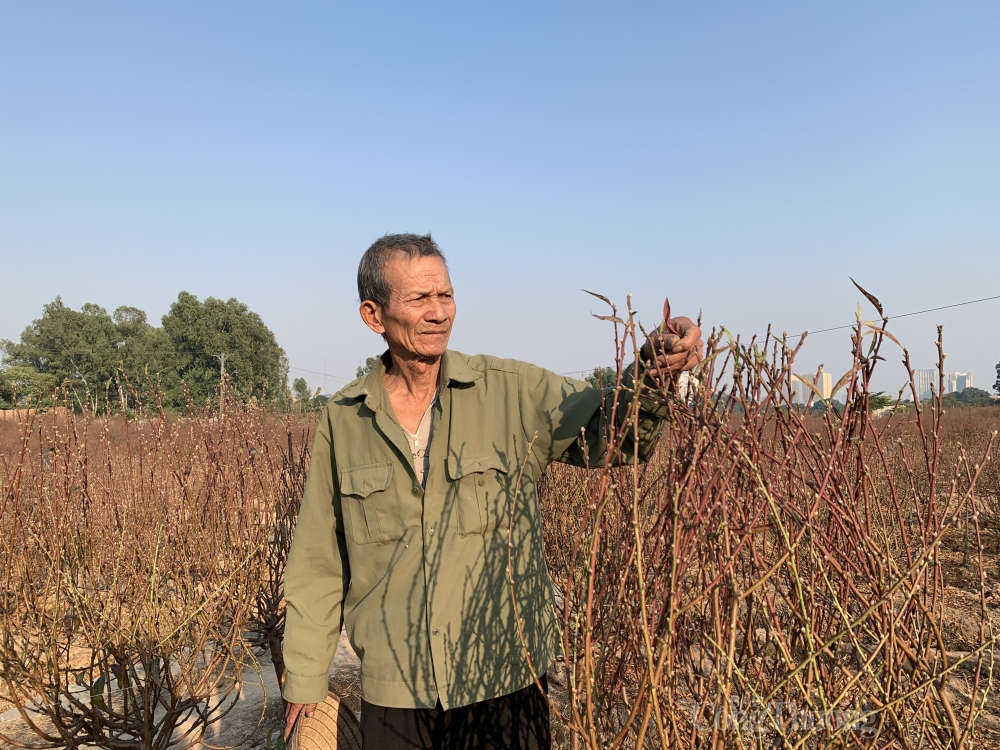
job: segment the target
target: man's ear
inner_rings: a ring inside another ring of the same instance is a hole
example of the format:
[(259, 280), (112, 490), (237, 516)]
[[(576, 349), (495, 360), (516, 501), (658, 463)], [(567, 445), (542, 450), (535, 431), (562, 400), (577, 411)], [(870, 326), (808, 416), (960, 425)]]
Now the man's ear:
[(361, 303), (359, 312), (365, 324), (374, 332), (381, 335), (385, 334), (385, 328), (382, 321), (382, 311), (379, 305), (370, 300), (366, 300)]

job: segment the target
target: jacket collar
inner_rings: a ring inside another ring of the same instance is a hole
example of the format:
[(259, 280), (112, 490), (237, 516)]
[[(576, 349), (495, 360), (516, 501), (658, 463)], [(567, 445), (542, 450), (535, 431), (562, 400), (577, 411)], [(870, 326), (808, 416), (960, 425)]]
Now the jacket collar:
[(452, 350), (446, 350), (443, 360), (443, 373), (445, 381), (450, 385), (450, 382), (469, 384), (483, 377), (482, 371), (474, 369), (469, 366), (466, 356)]
[[(387, 349), (380, 357), (378, 362), (366, 376), (360, 378), (343, 389), (342, 394), (349, 398), (356, 399), (363, 396), (367, 397), (382, 390), (381, 384), (388, 365), (391, 361), (390, 353)], [(442, 359), (442, 381), (449, 385), (453, 382), (464, 384), (470, 384), (482, 377), (483, 373), (470, 367), (467, 362), (465, 356), (447, 349)]]
[(389, 353), (387, 349), (379, 358), (379, 362), (374, 366), (370, 372), (355, 381), (344, 388), (342, 392), (344, 396), (352, 399), (356, 399), (363, 396), (367, 397), (376, 390), (376, 386), (380, 384), (386, 370), (386, 363), (389, 359)]

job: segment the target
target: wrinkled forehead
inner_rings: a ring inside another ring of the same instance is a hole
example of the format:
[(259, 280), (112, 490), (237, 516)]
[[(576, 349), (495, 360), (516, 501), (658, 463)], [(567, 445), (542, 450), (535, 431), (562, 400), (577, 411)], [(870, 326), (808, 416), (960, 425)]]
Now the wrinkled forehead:
[(447, 266), (441, 257), (431, 256), (410, 258), (404, 252), (397, 252), (386, 262), (385, 274), (392, 296), (404, 296), (417, 293), (422, 294), (440, 293), (451, 289), (451, 282)]

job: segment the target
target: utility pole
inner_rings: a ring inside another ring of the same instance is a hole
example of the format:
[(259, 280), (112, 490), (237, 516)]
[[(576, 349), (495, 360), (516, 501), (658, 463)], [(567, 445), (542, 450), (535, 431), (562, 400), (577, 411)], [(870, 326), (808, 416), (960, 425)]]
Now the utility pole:
[(211, 355), (220, 360), (220, 416), (224, 416), (225, 392), (225, 381), (226, 377), (225, 362), (229, 355), (225, 352), (221, 352), (223, 353)]

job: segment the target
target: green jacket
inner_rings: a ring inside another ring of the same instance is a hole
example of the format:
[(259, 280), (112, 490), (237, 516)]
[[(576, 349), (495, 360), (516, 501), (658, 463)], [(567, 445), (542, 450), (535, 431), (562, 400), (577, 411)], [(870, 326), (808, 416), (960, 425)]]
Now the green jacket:
[[(382, 386), (388, 352), (369, 374), (352, 383), (331, 398), (316, 434), (305, 492), (285, 575), (287, 610), (284, 656), (287, 673), (282, 695), (288, 702), (307, 704), (325, 699), (329, 672), (342, 624), (360, 660), (363, 698), (374, 705), (405, 708), (434, 707), (439, 700), (445, 710), (510, 693), (531, 684), (532, 677), (516, 624), (507, 566), (512, 557), (518, 613), (524, 624), (524, 636), (535, 671), (543, 674), (558, 653), (560, 637), (544, 552), (537, 480), (551, 461), (600, 467), (605, 459), (605, 416), (615, 395), (523, 362), (447, 351), (443, 359), (441, 393), (433, 412), (429, 470), (422, 488), (416, 479), (409, 446)], [(639, 456), (644, 460), (652, 450), (663, 422), (641, 398)], [(619, 391), (621, 419), (625, 418), (632, 391)], [(619, 453), (629, 461), (635, 451), (629, 439)], [(507, 543), (515, 500), (512, 550)]]

